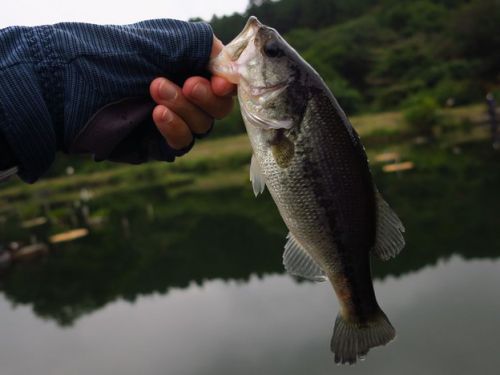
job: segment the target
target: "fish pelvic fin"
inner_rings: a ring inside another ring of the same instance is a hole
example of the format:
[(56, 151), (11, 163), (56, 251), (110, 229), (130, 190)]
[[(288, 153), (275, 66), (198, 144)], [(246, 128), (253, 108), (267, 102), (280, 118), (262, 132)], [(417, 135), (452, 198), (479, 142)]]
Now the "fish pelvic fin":
[(376, 214), (376, 229), (375, 244), (372, 250), (379, 258), (385, 261), (398, 255), (406, 244), (403, 235), (405, 229), (401, 221), (395, 212), (390, 208), (375, 186)]
[(340, 313), (336, 319), (331, 344), (331, 350), (335, 355), (335, 363), (340, 364), (354, 364), (358, 359), (364, 360), (368, 352), (371, 348), (387, 344), (395, 338), (395, 330), (381, 309), (372, 320), (363, 324), (347, 321)]
[(259, 163), (256, 159), (255, 155), (252, 155), (251, 161), (250, 172), (250, 181), (251, 181), (254, 194), (257, 198), (258, 195), (263, 193), (265, 189), (265, 179), (260, 167)]

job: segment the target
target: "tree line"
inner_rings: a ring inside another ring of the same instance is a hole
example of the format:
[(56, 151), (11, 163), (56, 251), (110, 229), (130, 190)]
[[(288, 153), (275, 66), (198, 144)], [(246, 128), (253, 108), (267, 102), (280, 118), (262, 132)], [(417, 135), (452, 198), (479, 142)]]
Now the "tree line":
[(500, 23), (500, 0), (283, 0), (279, 1), (263, 0), (252, 0), (244, 13), (212, 18), (210, 22), (215, 32), (224, 42), (228, 42), (239, 33), (250, 15), (255, 15), (264, 23), (277, 29), (302, 56), (316, 68), (348, 114), (361, 112), (376, 111), (400, 108), (423, 96), (432, 98), (440, 105), (461, 105), (481, 100), (486, 92), (499, 89), (500, 35), (497, 28)]

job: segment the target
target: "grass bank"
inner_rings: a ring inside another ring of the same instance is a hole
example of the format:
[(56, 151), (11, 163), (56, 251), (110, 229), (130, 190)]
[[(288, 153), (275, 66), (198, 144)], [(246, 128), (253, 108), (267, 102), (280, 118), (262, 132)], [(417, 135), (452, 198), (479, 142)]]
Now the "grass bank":
[[(204, 140), (198, 143), (192, 152), (173, 163), (150, 163), (138, 166), (120, 165), (116, 164), (106, 169), (81, 173), (77, 170), (75, 174), (43, 179), (32, 186), (18, 181), (11, 181), (0, 188), (0, 211), (15, 209), (28, 217), (32, 212), (28, 207), (47, 203), (56, 204), (78, 200), (86, 196), (96, 197), (114, 193), (128, 191), (132, 192), (148, 187), (158, 185), (175, 192), (224, 188), (224, 187), (248, 184), (248, 167), (251, 153), (250, 144), (245, 134), (221, 138)], [(372, 161), (377, 153), (389, 151), (398, 152), (402, 160), (412, 157), (410, 149), (414, 142), (415, 135), (405, 122), (401, 112), (387, 112), (352, 117), (351, 121), (363, 140)], [(488, 137), (487, 129), (480, 125), (484, 120), (484, 109), (482, 104), (445, 110), (448, 118), (455, 119), (454, 124), (460, 124), (464, 121), (475, 124), (473, 128), (462, 131), (464, 129), (448, 129), (440, 140), (441, 147), (447, 147), (468, 140)]]

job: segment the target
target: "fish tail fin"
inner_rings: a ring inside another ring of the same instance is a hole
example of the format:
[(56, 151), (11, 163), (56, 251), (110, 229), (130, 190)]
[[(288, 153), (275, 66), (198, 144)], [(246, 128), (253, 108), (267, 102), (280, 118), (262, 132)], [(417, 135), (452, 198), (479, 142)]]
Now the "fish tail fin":
[(335, 356), (335, 363), (347, 364), (352, 364), (356, 362), (359, 357), (362, 361), (371, 348), (387, 344), (395, 338), (395, 330), (382, 310), (379, 311), (373, 319), (363, 324), (348, 321), (339, 313), (336, 319), (331, 344), (331, 349)]

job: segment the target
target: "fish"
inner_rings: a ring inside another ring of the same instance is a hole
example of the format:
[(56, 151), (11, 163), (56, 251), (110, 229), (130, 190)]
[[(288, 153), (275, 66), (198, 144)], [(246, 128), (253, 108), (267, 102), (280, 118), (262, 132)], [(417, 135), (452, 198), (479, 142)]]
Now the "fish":
[(385, 261), (397, 255), (405, 245), (402, 222), (382, 197), (373, 181), (365, 150), (358, 135), (330, 90), (318, 73), (285, 40), (276, 30), (261, 23), (254, 17), (250, 17), (241, 33), (223, 48), (220, 54), (210, 60), (209, 69), (213, 74), (223, 77), (236, 84), (241, 112), (253, 151), (250, 166), (250, 178), (255, 196), (261, 194), (267, 187), (289, 231), (284, 249), (283, 260), (285, 268), (290, 274), (318, 282), (328, 280), (332, 285), (339, 302), (340, 310), (335, 321), (330, 347), (335, 356), (335, 363), (352, 364), (359, 359), (363, 359), (371, 348), (386, 344), (395, 338), (395, 329), (377, 302), (372, 281), (370, 259), (372, 253)]

